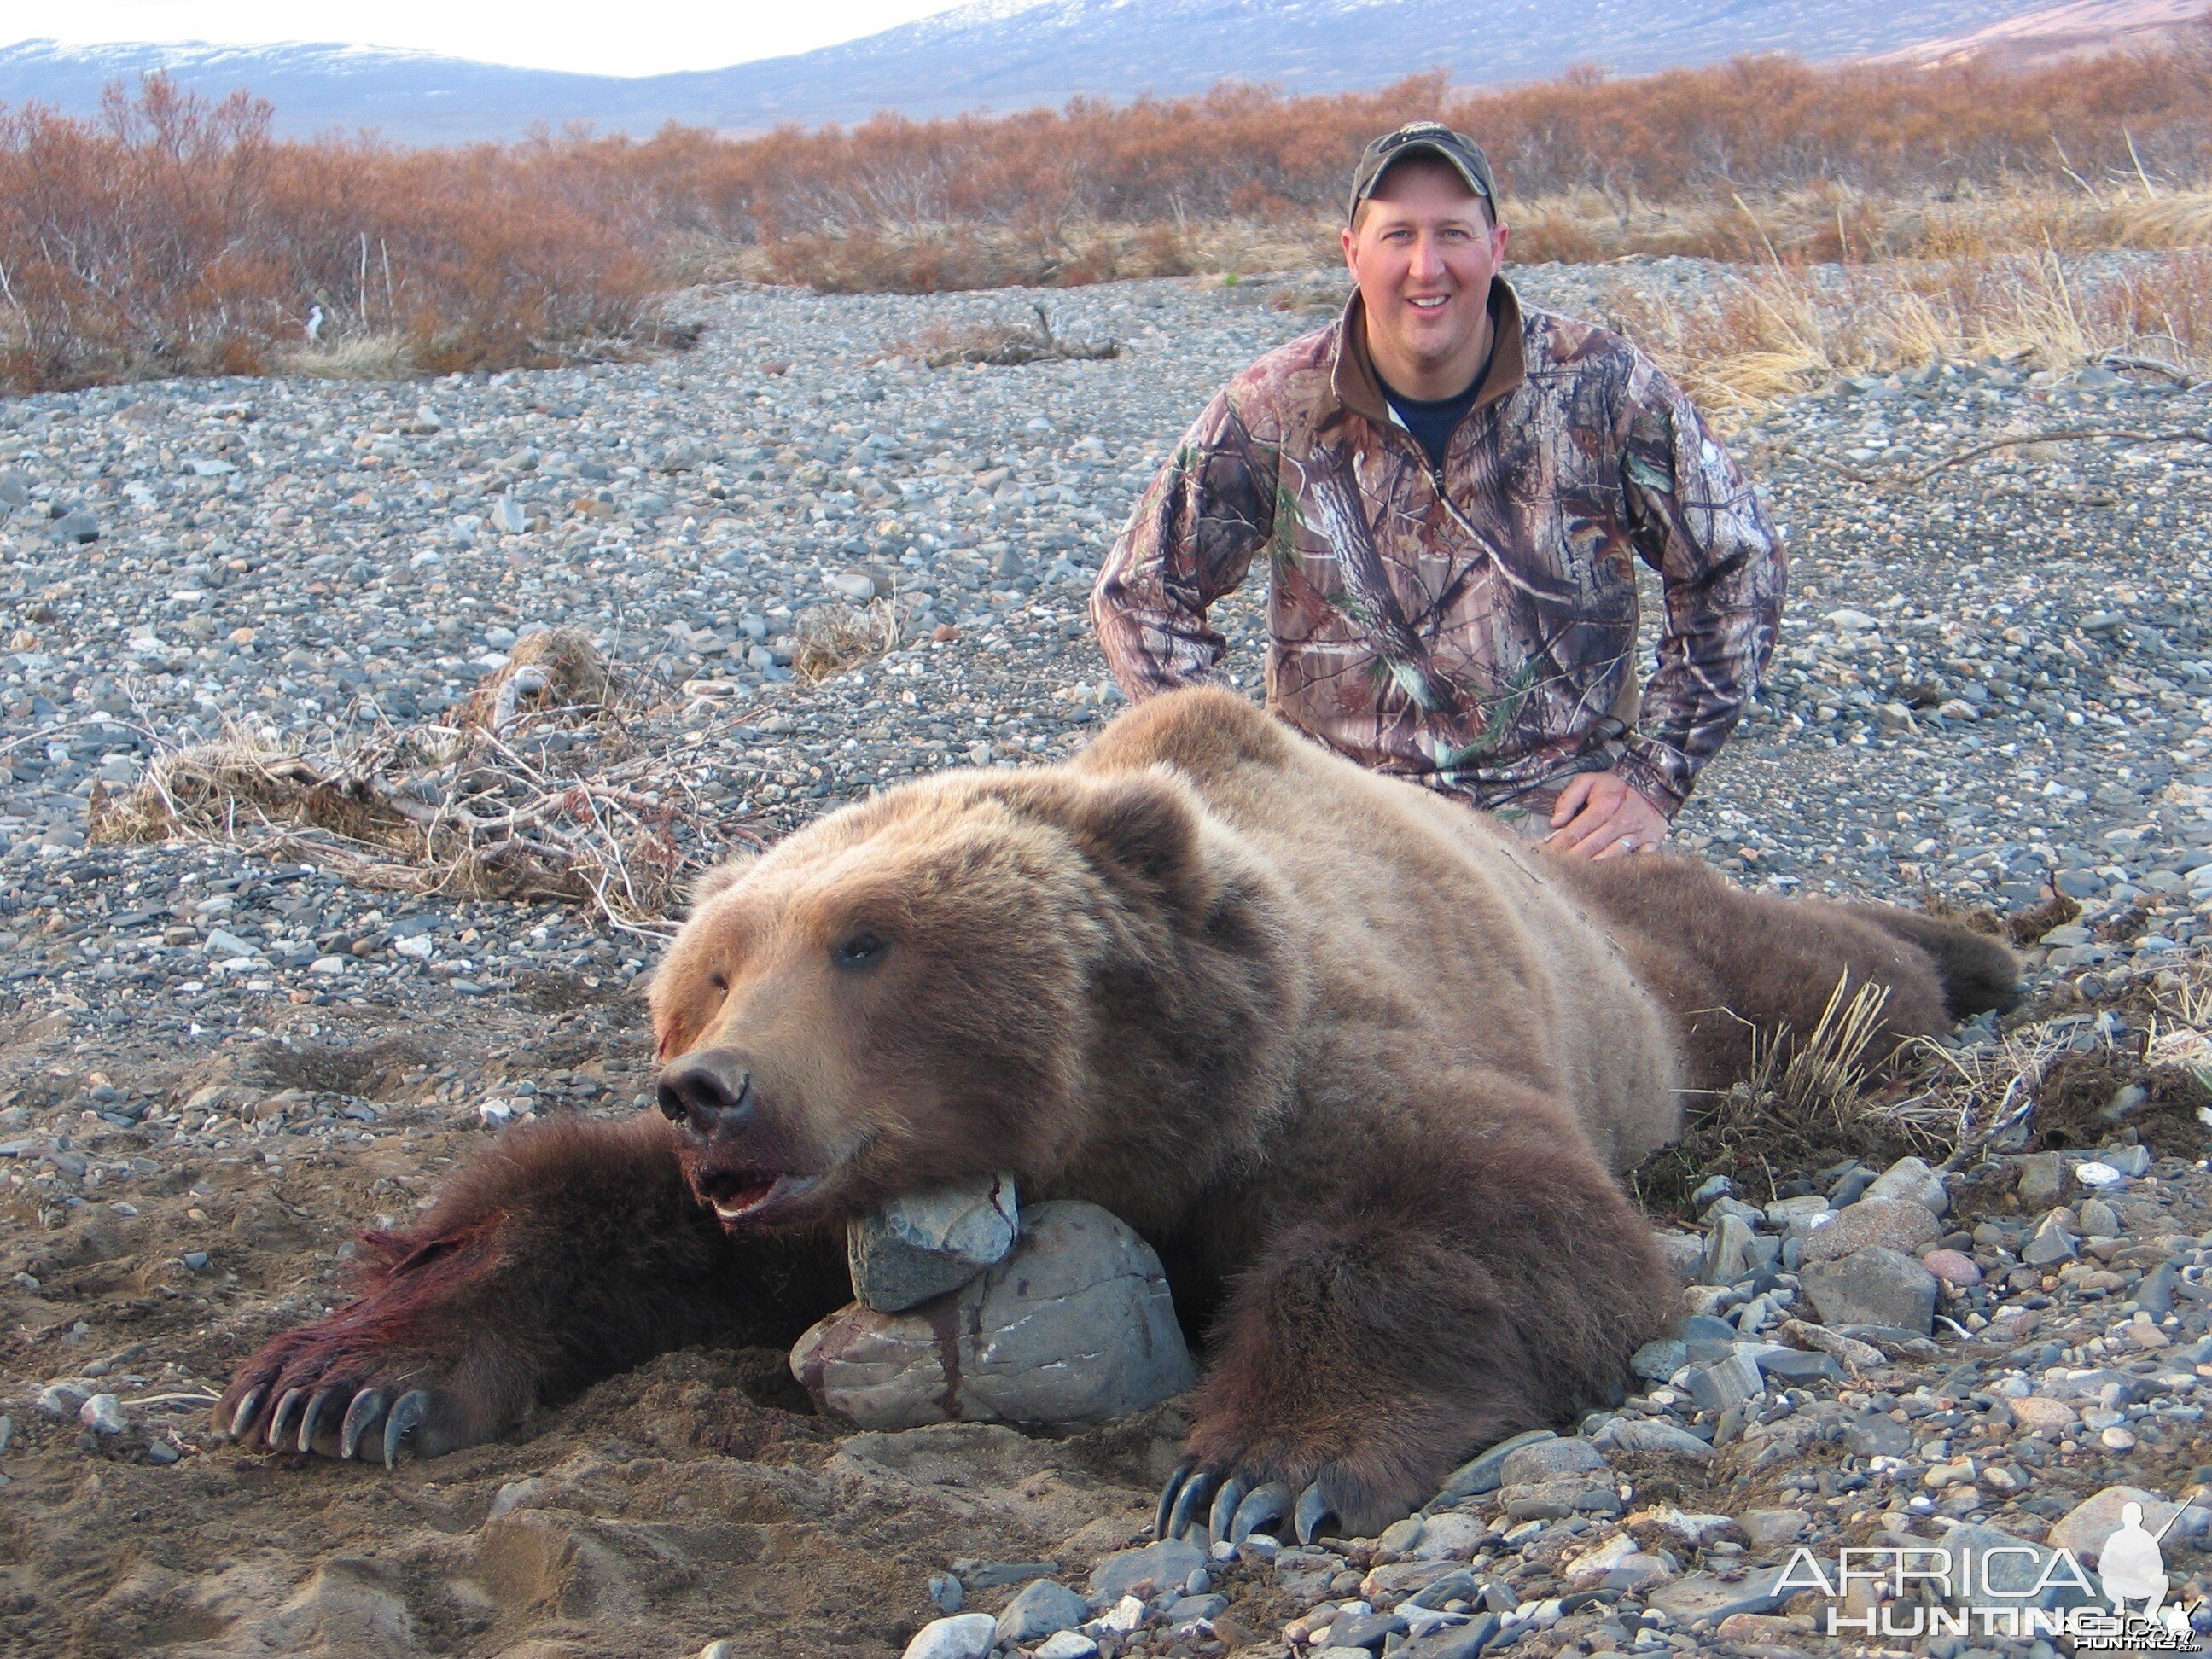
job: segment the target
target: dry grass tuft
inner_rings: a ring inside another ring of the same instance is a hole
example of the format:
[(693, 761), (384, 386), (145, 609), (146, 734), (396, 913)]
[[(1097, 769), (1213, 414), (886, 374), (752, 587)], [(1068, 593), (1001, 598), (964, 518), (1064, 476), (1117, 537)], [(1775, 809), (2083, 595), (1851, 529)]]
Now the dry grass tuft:
[(897, 647), (901, 629), (896, 606), (889, 598), (878, 598), (862, 610), (843, 605), (810, 606), (794, 619), (793, 669), (799, 682), (810, 686), (848, 672)]
[(1992, 1037), (1956, 1047), (1915, 1038), (1883, 1060), (1871, 1054), (1879, 1000), (1841, 987), (1804, 1044), (1762, 1046), (1750, 1081), (1691, 1103), (1680, 1140), (1647, 1160), (1632, 1178), (1639, 1199), (1651, 1210), (1686, 1214), (1687, 1196), (1709, 1175), (1726, 1174), (1747, 1189), (1854, 1158), (1877, 1167), (1909, 1152), (1949, 1169), (1970, 1169), (1988, 1154), (2099, 1146), (2129, 1129), (2160, 1155), (2197, 1155), (2212, 1115), (2212, 951), (2148, 958), (2118, 973), (2102, 1005), (2124, 1018), (2120, 1024), (2062, 999), (2022, 1012)]
[(1774, 260), (1729, 281), (1716, 297), (1686, 307), (1663, 306), (1623, 283), (1607, 296), (1609, 320), (1650, 351), (1703, 401), (1716, 408), (1756, 408), (1842, 374), (1878, 374), (1965, 361), (1991, 360), (2033, 369), (2065, 371), (2102, 362), (2160, 365), (2178, 378), (2212, 376), (2212, 252), (2179, 252), (2150, 267), (2087, 281), (2048, 251), (2027, 256), (1811, 270)]
[(276, 354), (273, 365), (281, 372), (308, 378), (337, 380), (379, 380), (406, 378), (417, 372), (415, 348), (405, 337), (386, 332), (341, 338), (289, 349)]
[(1825, 1116), (1840, 1122), (1851, 1115), (1867, 1074), (1867, 1051), (1878, 1034), (1889, 993), (1888, 987), (1868, 982), (1851, 991), (1847, 975), (1839, 978), (1812, 1031), (1798, 1042), (1785, 1028), (1767, 1042), (1755, 1042), (1750, 1089), (1784, 1112), (1796, 1116)]

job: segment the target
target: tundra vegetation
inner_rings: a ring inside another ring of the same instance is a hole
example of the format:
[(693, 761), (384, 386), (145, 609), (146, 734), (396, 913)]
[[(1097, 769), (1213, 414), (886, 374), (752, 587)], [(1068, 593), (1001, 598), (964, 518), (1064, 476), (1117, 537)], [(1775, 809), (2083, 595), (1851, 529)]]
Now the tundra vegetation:
[[(586, 360), (688, 339), (663, 323), (665, 301), (678, 289), (736, 279), (849, 292), (1068, 286), (1141, 276), (1241, 277), (1332, 265), (1341, 184), (1364, 138), (1414, 114), (1437, 114), (1483, 138), (1504, 181), (1517, 260), (1581, 263), (1679, 254), (1735, 262), (1745, 279), (1682, 315), (1621, 307), (1617, 317), (1720, 404), (1757, 401), (1838, 373), (1985, 355), (2065, 368), (2117, 352), (2199, 368), (2212, 329), (2212, 25), (2166, 49), (2041, 67), (1810, 65), (1773, 56), (1617, 81), (1592, 68), (1533, 85), (1474, 93), (1427, 76), (1370, 92), (1306, 97), (1226, 84), (1201, 97), (917, 121), (886, 115), (852, 127), (735, 137), (672, 126), (646, 139), (569, 130), (514, 144), (406, 150), (365, 136), (277, 140), (269, 105), (244, 93), (212, 104), (153, 77), (81, 120), (34, 105), (0, 109), (0, 382), (20, 391), (185, 373), (393, 375)], [(2068, 286), (2060, 256), (2119, 247), (2163, 252), (2084, 296)]]

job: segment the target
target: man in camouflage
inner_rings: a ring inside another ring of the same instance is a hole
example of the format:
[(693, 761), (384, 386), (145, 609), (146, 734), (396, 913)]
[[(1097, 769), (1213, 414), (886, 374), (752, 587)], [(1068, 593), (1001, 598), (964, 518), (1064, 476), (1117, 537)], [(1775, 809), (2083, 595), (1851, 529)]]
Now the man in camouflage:
[[(1206, 615), (1264, 555), (1270, 580), (1267, 702), (1277, 714), (1346, 757), (1498, 813), (1566, 852), (1608, 858), (1656, 846), (1693, 781), (1741, 717), (1772, 649), (1785, 583), (1784, 555), (1767, 514), (1686, 396), (1635, 347), (1607, 330), (1523, 307), (1498, 273), (1506, 240), (1488, 164), (1472, 141), (1435, 123), (1414, 123), (1370, 144), (1356, 174), (1343, 248), (1357, 288), (1336, 324), (1267, 354), (1212, 400), (1146, 492), (1102, 570), (1091, 610), (1110, 671), (1132, 700), (1215, 678), (1225, 644)], [(1666, 614), (1655, 670), (1638, 695), (1635, 556), (1661, 573)]]

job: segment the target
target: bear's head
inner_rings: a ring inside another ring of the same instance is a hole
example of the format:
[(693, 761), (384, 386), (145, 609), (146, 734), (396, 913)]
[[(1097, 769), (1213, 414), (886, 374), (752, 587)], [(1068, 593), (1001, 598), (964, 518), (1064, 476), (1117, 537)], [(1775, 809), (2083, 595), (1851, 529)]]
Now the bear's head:
[(1054, 769), (944, 775), (841, 810), (750, 862), (714, 872), (653, 981), (660, 1110), (682, 1127), (681, 1154), (694, 1192), (732, 1228), (805, 1226), (853, 1214), (893, 1194), (1008, 1170), (1040, 1193), (1073, 1174), (1111, 1186), (1166, 1165), (1163, 1188), (1185, 1185), (1247, 1146), (1282, 1072), (1285, 996), (1296, 994), (1274, 880), (1204, 810), (1188, 784), (1163, 769), (1102, 775)]

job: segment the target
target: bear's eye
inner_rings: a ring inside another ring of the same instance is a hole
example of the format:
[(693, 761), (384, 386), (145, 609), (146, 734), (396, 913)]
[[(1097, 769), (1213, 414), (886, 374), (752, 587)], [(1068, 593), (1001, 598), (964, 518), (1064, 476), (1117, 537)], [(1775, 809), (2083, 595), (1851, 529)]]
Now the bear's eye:
[(726, 994), (728, 988), (728, 980), (720, 970), (710, 972), (708, 978), (710, 985), (719, 993)]
[(839, 943), (832, 951), (832, 960), (836, 966), (845, 969), (862, 969), (874, 965), (888, 951), (888, 943), (880, 935), (864, 931), (848, 936)]

